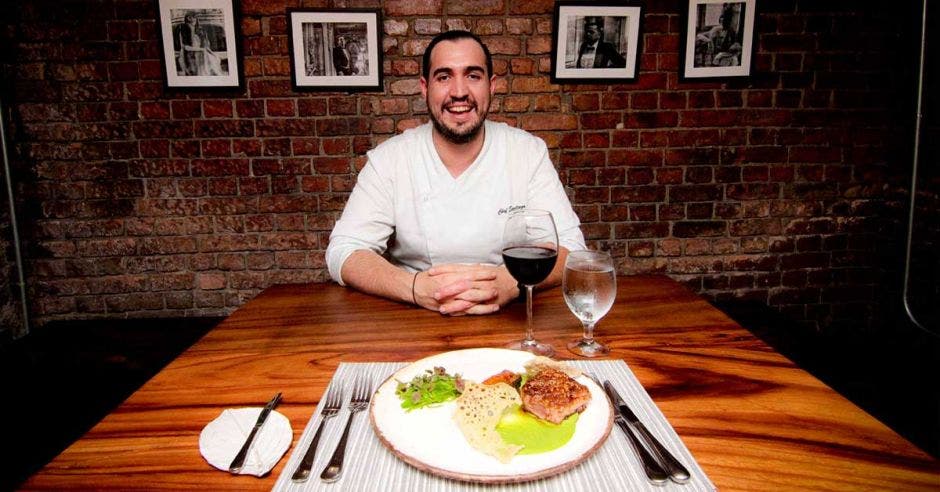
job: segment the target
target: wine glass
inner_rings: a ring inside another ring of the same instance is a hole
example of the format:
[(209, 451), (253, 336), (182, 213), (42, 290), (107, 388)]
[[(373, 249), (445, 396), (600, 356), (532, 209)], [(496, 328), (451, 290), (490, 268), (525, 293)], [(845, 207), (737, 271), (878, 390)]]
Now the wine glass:
[(508, 218), (504, 229), (502, 254), (505, 265), (512, 276), (526, 288), (526, 331), (524, 340), (510, 344), (510, 348), (531, 352), (539, 355), (550, 356), (554, 355), (554, 349), (550, 344), (540, 343), (534, 339), (532, 317), (533, 287), (547, 278), (553, 269), (557, 260), (558, 244), (557, 230), (551, 213), (544, 210), (526, 209), (512, 213)]
[(612, 259), (609, 253), (583, 250), (570, 252), (567, 257), (563, 275), (563, 294), (567, 305), (572, 312), (582, 323), (584, 332), (582, 338), (567, 344), (568, 349), (575, 354), (587, 357), (596, 357), (608, 354), (609, 348), (593, 339), (595, 324), (612, 308), (616, 294), (616, 277)]

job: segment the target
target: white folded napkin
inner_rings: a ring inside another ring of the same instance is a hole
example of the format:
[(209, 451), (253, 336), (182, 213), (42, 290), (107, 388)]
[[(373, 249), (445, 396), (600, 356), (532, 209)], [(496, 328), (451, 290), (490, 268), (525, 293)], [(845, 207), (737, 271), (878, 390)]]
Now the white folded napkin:
[[(227, 471), (232, 461), (245, 442), (261, 411), (261, 406), (235, 409), (226, 409), (215, 419), (207, 424), (201, 432), (199, 443), (200, 452), (209, 464), (218, 469)], [(288, 418), (276, 411), (272, 411), (264, 424), (255, 437), (254, 442), (247, 456), (243, 467), (239, 473), (260, 476), (267, 474), (282, 457), (292, 442), (293, 434)]]

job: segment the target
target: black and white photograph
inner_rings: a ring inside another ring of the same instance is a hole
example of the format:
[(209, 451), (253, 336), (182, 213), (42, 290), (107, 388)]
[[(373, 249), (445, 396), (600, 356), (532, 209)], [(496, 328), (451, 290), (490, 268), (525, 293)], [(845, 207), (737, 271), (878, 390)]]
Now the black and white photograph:
[(233, 0), (157, 0), (164, 62), (165, 86), (174, 89), (237, 88), (242, 86), (241, 71), (239, 67), (235, 4)]
[(689, 0), (684, 17), (684, 38), (682, 46), (682, 78), (689, 79), (735, 77), (749, 76), (753, 49), (755, 6), (755, 0), (729, 1), (700, 0)]
[(558, 2), (555, 7), (554, 37), (552, 63), (552, 82), (557, 83), (571, 82), (578, 83), (631, 81), (636, 79), (642, 14), (642, 7), (617, 5), (590, 5), (573, 2)]
[(292, 83), (297, 90), (378, 91), (382, 89), (381, 47), (379, 43), (380, 14), (377, 10), (341, 11), (309, 10), (289, 10), (289, 18)]

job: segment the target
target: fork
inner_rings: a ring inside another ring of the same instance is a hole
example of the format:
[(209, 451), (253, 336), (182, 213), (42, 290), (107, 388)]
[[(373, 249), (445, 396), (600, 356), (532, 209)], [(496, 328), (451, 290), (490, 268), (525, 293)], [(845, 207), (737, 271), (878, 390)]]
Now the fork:
[(324, 406), (321, 412), (321, 420), (315, 433), (312, 441), (292, 476), (292, 481), (298, 483), (305, 482), (309, 477), (314, 459), (315, 453), (321, 433), (325, 421), (337, 415), (342, 406), (343, 392), (339, 384), (334, 385), (336, 386), (331, 386), (324, 399)]
[(342, 472), (347, 440), (351, 424), (355, 414), (367, 408), (371, 397), (371, 380), (364, 376), (360, 375), (356, 380), (349, 406), (350, 414), (338, 445), (328, 464), (322, 473), (320, 478), (325, 482), (334, 482), (338, 480)]

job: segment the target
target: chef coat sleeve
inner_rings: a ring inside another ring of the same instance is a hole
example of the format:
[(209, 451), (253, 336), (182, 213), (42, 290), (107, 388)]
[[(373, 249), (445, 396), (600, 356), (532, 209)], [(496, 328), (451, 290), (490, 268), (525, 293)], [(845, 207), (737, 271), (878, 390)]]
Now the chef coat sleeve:
[(340, 218), (334, 226), (326, 253), (326, 262), (331, 278), (341, 285), (345, 285), (341, 276), (342, 266), (351, 254), (358, 250), (369, 250), (381, 255), (385, 253), (388, 240), (394, 230), (392, 187), (390, 181), (381, 175), (370, 160), (358, 175), (356, 184), (351, 193)]

